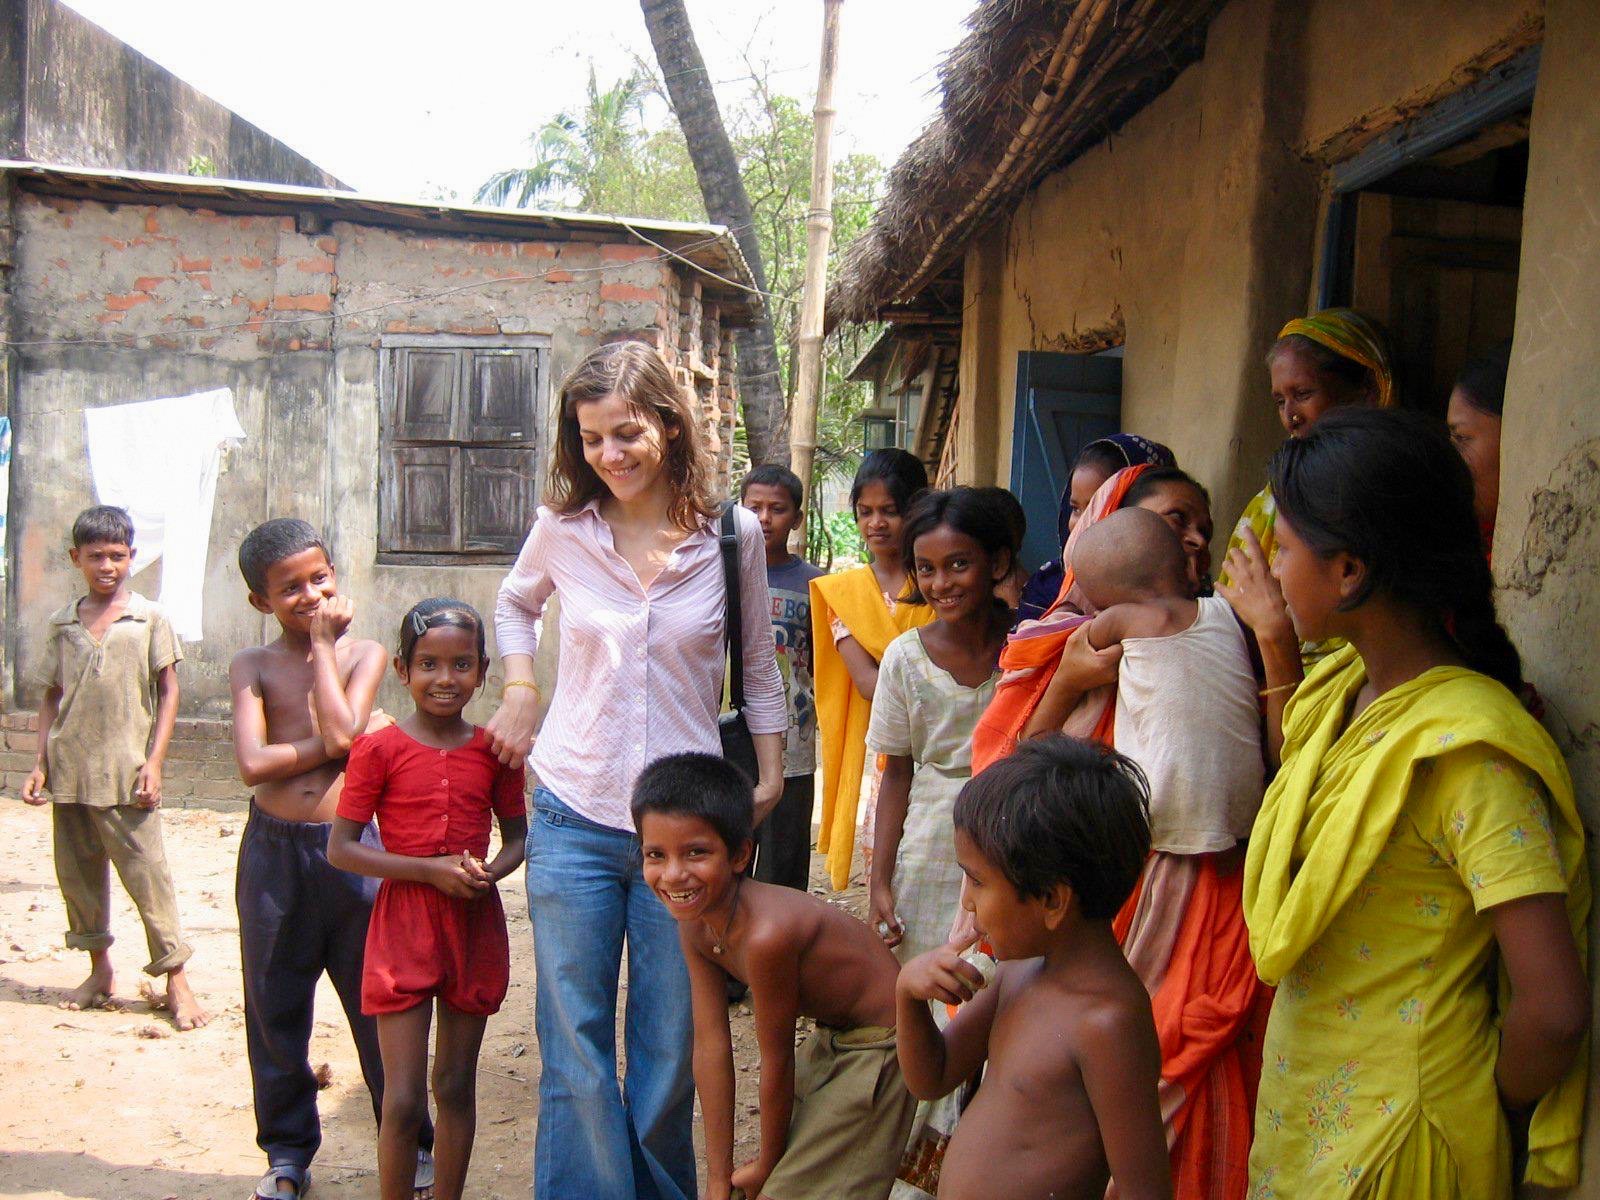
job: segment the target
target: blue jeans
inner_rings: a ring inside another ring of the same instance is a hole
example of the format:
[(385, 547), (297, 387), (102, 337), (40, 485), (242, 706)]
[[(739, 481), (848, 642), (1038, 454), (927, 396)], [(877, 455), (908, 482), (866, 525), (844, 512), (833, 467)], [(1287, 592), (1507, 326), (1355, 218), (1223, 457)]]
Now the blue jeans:
[[(636, 837), (586, 820), (544, 788), (536, 788), (527, 842), (526, 882), (536, 961), (536, 1031), (542, 1062), (535, 1155), (535, 1200), (692, 1200), (696, 1193), (693, 1141), (692, 1021), (689, 982), (674, 920), (643, 881)], [(616, 1009), (623, 941), (627, 939), (629, 984), (623, 1025), (627, 1074), (619, 1092), (616, 1056)]]

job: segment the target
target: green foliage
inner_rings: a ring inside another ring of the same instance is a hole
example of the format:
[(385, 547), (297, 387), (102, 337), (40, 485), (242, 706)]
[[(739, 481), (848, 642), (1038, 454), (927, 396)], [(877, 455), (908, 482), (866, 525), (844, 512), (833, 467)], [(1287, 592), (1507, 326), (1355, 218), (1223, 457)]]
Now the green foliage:
[[(544, 207), (704, 222), (705, 208), (685, 140), (675, 121), (658, 128), (648, 127), (647, 98), (666, 99), (665, 87), (642, 62), (633, 73), (601, 91), (592, 68), (583, 112), (556, 114), (529, 139), (534, 161), (528, 166), (497, 172), (477, 192), (480, 203)], [(774, 327), (789, 397), (794, 393), (793, 361), (806, 245), (813, 131), (810, 101), (773, 91), (763, 70), (753, 66), (748, 90), (722, 112), (741, 169), (768, 277)], [(850, 326), (825, 342), (823, 392), (819, 412), (816, 481), (853, 473), (861, 454), (860, 414), (869, 399), (868, 385), (847, 383), (845, 375), (880, 332), (875, 327)], [(837, 269), (842, 253), (868, 226), (883, 183), (883, 165), (874, 155), (850, 154), (835, 161), (830, 278)], [(734, 437), (735, 478), (748, 459), (742, 425)]]
[(838, 511), (808, 522), (807, 539), (807, 556), (809, 560), (831, 570), (835, 559), (844, 558), (865, 562), (867, 557), (864, 543), (852, 512)]
[(215, 177), (218, 172), (214, 161), (210, 156), (196, 153), (190, 156), (185, 168), (186, 174), (192, 177)]

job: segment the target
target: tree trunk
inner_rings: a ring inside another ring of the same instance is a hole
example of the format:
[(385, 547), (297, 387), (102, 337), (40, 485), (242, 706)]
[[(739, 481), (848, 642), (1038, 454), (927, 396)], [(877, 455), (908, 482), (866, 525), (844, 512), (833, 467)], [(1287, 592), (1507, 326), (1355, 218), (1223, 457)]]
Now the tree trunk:
[[(682, 0), (641, 0), (642, 11), (675, 114), (684, 134), (710, 221), (729, 226), (750, 268), (757, 288), (767, 292), (766, 274), (749, 202), (736, 158)], [(770, 309), (763, 297), (755, 297), (762, 306), (755, 324), (735, 331), (740, 395), (752, 464), (789, 462), (784, 392)]]

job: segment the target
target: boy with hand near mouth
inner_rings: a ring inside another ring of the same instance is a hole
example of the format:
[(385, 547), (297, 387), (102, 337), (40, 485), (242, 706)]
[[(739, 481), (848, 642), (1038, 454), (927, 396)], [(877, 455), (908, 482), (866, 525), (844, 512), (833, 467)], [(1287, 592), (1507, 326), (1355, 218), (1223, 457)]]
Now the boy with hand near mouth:
[[(931, 1100), (946, 1095), (988, 1062), (984, 1080), (945, 1149), (938, 1194), (942, 1200), (977, 1198), (1102, 1200), (1111, 1181), (1120, 1200), (1170, 1200), (1172, 1188), (1157, 1093), (1160, 1057), (1148, 995), (1117, 944), (1110, 923), (1137, 880), (1147, 852), (1146, 789), (1136, 765), (1119, 755), (1059, 734), (1030, 740), (967, 782), (955, 804), (955, 851), (964, 873), (963, 904), (975, 917), (976, 933), (907, 962), (896, 984), (898, 1051), (906, 1082), (916, 1097)], [(986, 938), (1000, 964), (992, 984), (959, 956), (976, 937)], [(962, 1006), (941, 1033), (930, 1014), (929, 1001)]]
[[(377, 641), (347, 637), (354, 604), (338, 594), (337, 576), (320, 535), (305, 521), (283, 517), (252, 529), (240, 545), (239, 562), (253, 608), (278, 620), (280, 636), (268, 644), (239, 652), (230, 664), (234, 746), (241, 778), (253, 790), (249, 820), (240, 843), (236, 888), (242, 949), (247, 1049), (252, 1075), (259, 1144), (270, 1167), (255, 1189), (261, 1200), (301, 1196), (309, 1184), (309, 1166), (321, 1142), (316, 1083), (308, 1058), (316, 984), (325, 971), (334, 984), (349, 1021), (376, 1118), (381, 1114), (383, 1075), (375, 1022), (360, 1010), (364, 950), (377, 881), (334, 868), (325, 852), (350, 747), (367, 726), (388, 655)], [(416, 1192), (431, 1196), (433, 1127), (425, 1119), (420, 1128)], [(369, 824), (362, 837), (377, 845), (376, 833)]]
[(210, 1020), (187, 982), (185, 965), (192, 951), (183, 939), (160, 827), (163, 764), (176, 721), (179, 697), (177, 666), (182, 657), (177, 637), (161, 607), (126, 587), (135, 554), (132, 519), (121, 507), (99, 506), (82, 511), (73, 523), (71, 558), (89, 590), (51, 616), (43, 656), (31, 674), (45, 690), (39, 716), (37, 765), (24, 782), (21, 799), (32, 806), (52, 802), (54, 859), (68, 917), (67, 946), (89, 952), (92, 972), (62, 1003), (69, 1009), (92, 1009), (112, 995), (109, 870), (113, 865), (141, 915), (151, 960), (143, 970), (151, 976), (167, 975), (166, 1005), (178, 1030), (194, 1029)]
[[(879, 938), (853, 916), (815, 896), (745, 877), (752, 850), (753, 792), (741, 773), (718, 756), (682, 753), (661, 759), (644, 770), (633, 792), (632, 811), (641, 846), (645, 880), (676, 920), (690, 977), (694, 1022), (694, 1073), (705, 1125), (707, 1172), (703, 1200), (724, 1200), (736, 1188), (751, 1200), (881, 1199), (889, 1194), (916, 1107), (901, 1079), (892, 1025), (897, 962)], [(749, 984), (760, 1049), (760, 1150), (755, 1162), (733, 1170), (734, 1069), (725, 990), (730, 975)], [(818, 1025), (797, 1053), (794, 1041), (795, 1021), (805, 1015)]]

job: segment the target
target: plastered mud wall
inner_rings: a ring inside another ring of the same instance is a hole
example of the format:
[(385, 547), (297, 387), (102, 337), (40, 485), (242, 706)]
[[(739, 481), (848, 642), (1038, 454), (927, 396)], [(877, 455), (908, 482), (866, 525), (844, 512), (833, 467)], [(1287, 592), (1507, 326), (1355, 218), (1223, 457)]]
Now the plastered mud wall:
[(1203, 58), (1118, 131), (1045, 180), (968, 252), (960, 429), (998, 429), (998, 436), (973, 433), (959, 460), (963, 480), (1002, 483), (1009, 477), (1018, 352), (1027, 350), (1085, 352), (1120, 343), (1124, 348), (1123, 426), (1170, 444), (1183, 464), (1211, 488), (1220, 547), (1245, 501), (1260, 487), (1266, 460), (1282, 435), (1271, 406), (1263, 357), (1282, 322), (1306, 308), (1317, 250), (1317, 222), (1328, 162), (1536, 40), (1543, 29), (1540, 4), (1489, 0), (1424, 0), (1412, 6), (1365, 0), (1304, 4), (1273, 0), (1235, 0), (1212, 22)]
[[(1600, 829), (1600, 501), (1600, 93), (1594, 88), (1594, 64), (1600, 61), (1600, 8), (1590, 0), (1550, 0), (1546, 12), (1546, 36), (1531, 125), (1531, 150), (1515, 336), (1504, 414), (1501, 491), (1494, 552), (1501, 615), (1523, 656), (1525, 672), (1548, 700), (1549, 724), (1567, 756), (1590, 839), (1591, 876), (1600, 878), (1595, 832)], [(1573, 1196), (1600, 1197), (1600, 1088), (1591, 1062), (1590, 1114), (1584, 1145), (1585, 1177)], [(1600, 955), (1591, 920), (1590, 976)]]

